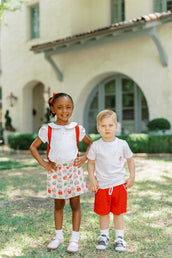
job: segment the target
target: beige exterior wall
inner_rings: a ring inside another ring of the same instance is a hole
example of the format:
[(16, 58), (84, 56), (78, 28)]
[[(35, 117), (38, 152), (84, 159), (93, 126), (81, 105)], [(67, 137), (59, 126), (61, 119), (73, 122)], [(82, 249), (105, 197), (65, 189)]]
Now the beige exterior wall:
[[(66, 92), (72, 95), (75, 103), (75, 110), (72, 118), (80, 123), (84, 123), (84, 111), (87, 100), (89, 94), (96, 84), (105, 78), (113, 74), (121, 73), (129, 77), (136, 82), (143, 92), (147, 100), (151, 119), (158, 117), (164, 117), (170, 120), (172, 125), (172, 54), (169, 50), (171, 47), (171, 37), (169, 33), (172, 29), (172, 23), (168, 23), (159, 27), (158, 30), (159, 37), (168, 56), (168, 67), (163, 67), (160, 61), (159, 54), (151, 38), (147, 35), (136, 37), (94, 47), (77, 50), (52, 57), (64, 75), (64, 80), (59, 82), (55, 73), (51, 66), (45, 59), (43, 54), (34, 54), (29, 50), (31, 46), (67, 37), (78, 33), (85, 32), (102, 27), (106, 26), (110, 24), (110, 0), (104, 0), (100, 1), (82, 0), (40, 0), (40, 38), (32, 40), (29, 39), (29, 11), (28, 6), (23, 6), (21, 10), (16, 12), (7, 14), (2, 26), (2, 67), (1, 84), (3, 88), (3, 112), (9, 109), (13, 122), (13, 126), (21, 133), (32, 132), (34, 120), (32, 113), (36, 100), (32, 96), (35, 86), (40, 83), (43, 85), (44, 91), (51, 87), (51, 92)], [(126, 16), (128, 20), (153, 12), (153, 1), (146, 0), (142, 2), (142, 6), (138, 0), (126, 0)], [(11, 91), (18, 98), (13, 107), (9, 107), (9, 102), (7, 98), (10, 94)], [(31, 0), (28, 5), (36, 4), (38, 1)], [(45, 103), (45, 109), (48, 96), (44, 93)], [(39, 93), (37, 98), (39, 102)]]
[(143, 16), (154, 12), (153, 7), (153, 0), (146, 0), (142, 1), (134, 0), (125, 0), (126, 16), (126, 20), (134, 19), (134, 18)]

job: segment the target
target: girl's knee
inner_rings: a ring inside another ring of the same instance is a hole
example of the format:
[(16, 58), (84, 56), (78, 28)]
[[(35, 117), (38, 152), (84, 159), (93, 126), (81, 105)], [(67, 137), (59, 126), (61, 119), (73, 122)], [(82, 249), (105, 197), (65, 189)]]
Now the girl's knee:
[(63, 199), (55, 199), (54, 202), (54, 206), (55, 210), (60, 210), (64, 208), (65, 204), (65, 200)]
[(74, 197), (70, 199), (70, 204), (72, 211), (79, 211), (80, 209), (80, 197), (78, 196), (76, 197)]

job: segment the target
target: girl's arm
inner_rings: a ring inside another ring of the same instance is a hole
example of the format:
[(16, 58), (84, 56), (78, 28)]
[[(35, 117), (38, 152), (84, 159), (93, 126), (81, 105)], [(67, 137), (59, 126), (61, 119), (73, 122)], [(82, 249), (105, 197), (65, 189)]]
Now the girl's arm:
[(87, 149), (84, 155), (80, 157), (79, 156), (76, 160), (76, 164), (79, 168), (80, 167), (84, 164), (87, 159), (87, 154), (89, 150), (92, 143), (92, 141), (86, 134), (83, 139), (83, 140), (87, 145)]
[(38, 149), (38, 148), (42, 143), (41, 139), (38, 136), (33, 142), (30, 147), (30, 151), (35, 159), (36, 159), (41, 166), (48, 170), (52, 172), (52, 170), (57, 170), (57, 168), (56, 164), (52, 162), (46, 161), (42, 158), (37, 149)]
[(128, 179), (126, 179), (126, 188), (129, 188), (133, 186), (135, 178), (135, 165), (134, 160), (131, 156), (131, 158), (127, 159), (128, 168), (130, 173), (130, 175)]
[(97, 192), (99, 187), (97, 180), (95, 179), (94, 172), (95, 164), (95, 160), (92, 160), (88, 159), (87, 166), (88, 173), (89, 177), (90, 185), (90, 190), (93, 192)]

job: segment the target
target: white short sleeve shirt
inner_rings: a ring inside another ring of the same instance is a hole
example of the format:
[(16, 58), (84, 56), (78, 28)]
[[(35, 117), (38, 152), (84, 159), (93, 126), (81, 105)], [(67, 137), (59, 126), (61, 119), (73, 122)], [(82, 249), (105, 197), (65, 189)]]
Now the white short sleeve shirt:
[[(77, 147), (76, 134), (75, 127), (78, 123), (72, 122), (69, 124), (64, 126), (58, 125), (54, 123), (50, 123), (42, 126), (39, 131), (38, 135), (42, 142), (46, 143), (47, 141), (48, 143), (48, 124), (52, 129), (51, 139), (50, 146), (49, 159), (53, 162), (60, 164), (68, 162), (74, 160), (77, 156), (78, 151)], [(86, 134), (84, 129), (83, 126), (79, 125), (79, 141), (83, 141), (82, 140)]]
[(98, 183), (100, 188), (103, 189), (119, 185), (124, 183), (125, 179), (126, 171), (124, 167), (125, 161), (125, 159), (132, 158), (133, 154), (126, 141), (118, 138), (116, 137), (114, 141), (110, 142), (103, 142), (102, 138), (94, 142), (91, 146), (87, 156), (89, 160), (95, 160), (96, 178), (97, 176)]

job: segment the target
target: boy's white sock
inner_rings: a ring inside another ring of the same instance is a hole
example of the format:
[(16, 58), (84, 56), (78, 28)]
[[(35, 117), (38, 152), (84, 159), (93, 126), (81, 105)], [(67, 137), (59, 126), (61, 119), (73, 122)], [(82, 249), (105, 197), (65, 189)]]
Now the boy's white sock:
[(59, 239), (63, 238), (63, 230), (62, 229), (60, 230), (55, 230), (56, 237), (61, 238)]
[(100, 234), (103, 235), (107, 235), (105, 236), (109, 237), (109, 227), (108, 229), (102, 230), (100, 230)]
[(124, 230), (116, 230), (116, 240), (119, 236), (120, 237), (124, 238)]
[(73, 240), (77, 240), (78, 242), (79, 238), (79, 231), (72, 231), (71, 239)]

